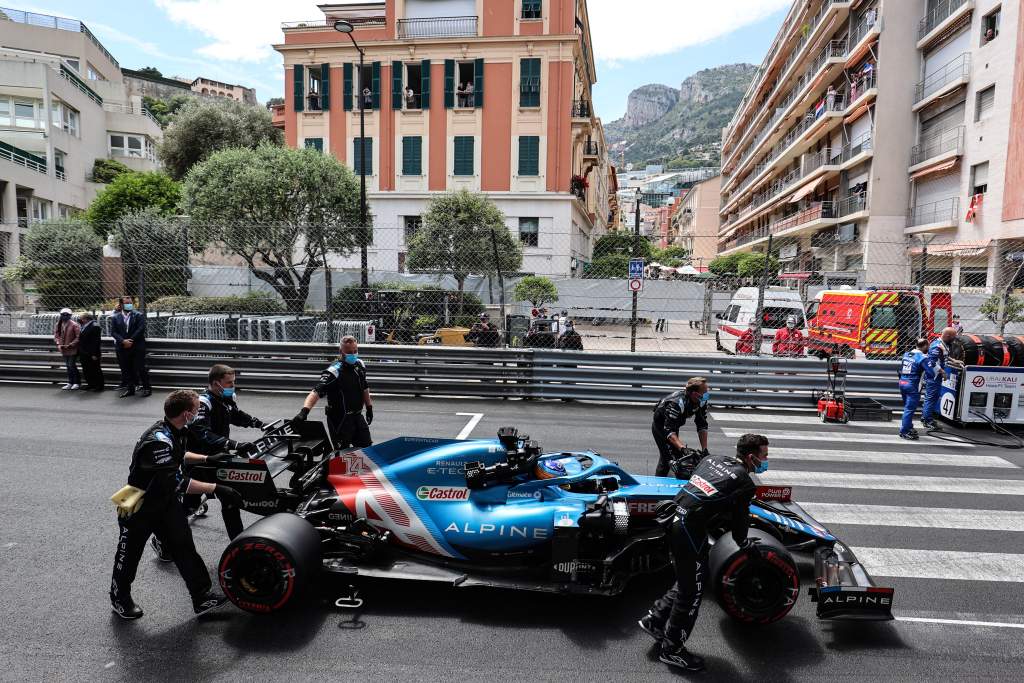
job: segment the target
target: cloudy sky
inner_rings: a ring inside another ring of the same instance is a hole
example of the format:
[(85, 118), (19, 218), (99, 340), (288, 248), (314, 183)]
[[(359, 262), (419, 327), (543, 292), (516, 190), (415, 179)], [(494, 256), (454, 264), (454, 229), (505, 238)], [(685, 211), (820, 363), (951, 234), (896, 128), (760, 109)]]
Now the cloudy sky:
[[(85, 22), (124, 67), (157, 66), (165, 75), (204, 76), (255, 87), (260, 100), (283, 95), (283, 73), (280, 58), (269, 45), (282, 40), (280, 22), (322, 17), (314, 1), (291, 0), (36, 0), (28, 4), (4, 0), (3, 5), (19, 9), (76, 18)], [(598, 68), (598, 84), (595, 96), (596, 111), (607, 122), (622, 115), (629, 90), (653, 81), (676, 86), (687, 76), (700, 69), (735, 62), (760, 63), (791, 0), (631, 0), (625, 4), (616, 0), (590, 0), (589, 9)]]

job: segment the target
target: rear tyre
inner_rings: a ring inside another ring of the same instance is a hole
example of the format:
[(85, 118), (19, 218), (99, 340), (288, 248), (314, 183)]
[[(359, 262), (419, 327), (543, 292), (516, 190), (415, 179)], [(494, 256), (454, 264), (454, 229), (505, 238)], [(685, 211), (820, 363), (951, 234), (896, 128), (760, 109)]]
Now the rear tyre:
[(245, 530), (231, 542), (222, 555), (219, 565), (219, 581), (224, 594), (239, 608), (253, 613), (268, 614), (295, 604), (311, 586), (321, 566), (320, 535), (306, 520), (292, 514), (278, 513), (259, 520)]
[(756, 539), (760, 557), (755, 559), (740, 550), (730, 534), (725, 534), (718, 539), (711, 552), (709, 562), (711, 579), (719, 602), (725, 612), (738, 621), (748, 624), (769, 624), (786, 616), (793, 607), (799, 594), (800, 583), (798, 569), (792, 557), (779, 540), (766, 532), (756, 529), (750, 529), (749, 538)]

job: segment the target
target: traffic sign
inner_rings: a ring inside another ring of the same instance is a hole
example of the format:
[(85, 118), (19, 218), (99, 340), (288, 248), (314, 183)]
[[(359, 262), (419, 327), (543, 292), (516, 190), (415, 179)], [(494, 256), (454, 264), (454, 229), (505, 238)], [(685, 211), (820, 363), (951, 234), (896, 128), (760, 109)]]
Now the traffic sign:
[(643, 279), (636, 278), (632, 278), (628, 280), (630, 292), (637, 292), (642, 291), (643, 287)]
[(629, 291), (635, 293), (639, 292), (643, 290), (644, 276), (644, 260), (641, 258), (634, 258), (629, 260), (629, 278), (628, 283)]

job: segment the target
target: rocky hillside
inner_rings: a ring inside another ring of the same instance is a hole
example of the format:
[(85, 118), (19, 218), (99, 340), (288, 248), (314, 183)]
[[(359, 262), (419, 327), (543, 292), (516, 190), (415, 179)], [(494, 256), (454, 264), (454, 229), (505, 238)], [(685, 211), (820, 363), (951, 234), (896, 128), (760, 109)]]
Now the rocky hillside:
[(605, 132), (613, 160), (617, 163), (624, 159), (636, 165), (667, 162), (676, 167), (714, 165), (719, 163), (721, 130), (728, 123), (757, 68), (749, 64), (733, 64), (700, 71), (684, 80), (679, 89), (659, 84), (646, 85), (631, 91), (625, 116), (606, 125)]

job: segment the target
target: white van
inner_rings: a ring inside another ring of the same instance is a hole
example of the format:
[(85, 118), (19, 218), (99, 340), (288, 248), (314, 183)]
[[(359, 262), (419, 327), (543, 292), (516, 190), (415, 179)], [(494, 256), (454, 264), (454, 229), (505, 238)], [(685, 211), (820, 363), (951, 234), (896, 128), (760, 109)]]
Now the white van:
[[(776, 332), (785, 326), (788, 315), (796, 316), (798, 329), (807, 335), (804, 306), (797, 291), (781, 287), (769, 287), (764, 291), (761, 354), (772, 355), (772, 343)], [(755, 316), (758, 303), (758, 287), (742, 287), (737, 290), (725, 311), (716, 315), (718, 322), (716, 341), (718, 347), (733, 351), (737, 340), (748, 328), (749, 323)]]

